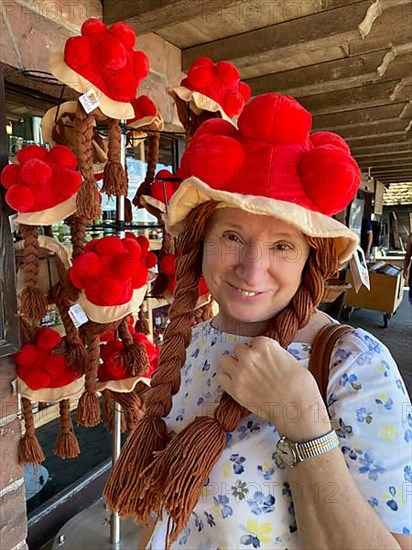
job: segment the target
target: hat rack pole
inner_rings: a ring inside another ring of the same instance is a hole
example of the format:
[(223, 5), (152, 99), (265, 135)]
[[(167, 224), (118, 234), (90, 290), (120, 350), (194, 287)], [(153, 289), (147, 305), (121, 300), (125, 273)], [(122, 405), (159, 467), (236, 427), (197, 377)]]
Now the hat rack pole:
[[(112, 442), (112, 465), (114, 465), (120, 454), (121, 446), (121, 407), (115, 400), (114, 407)], [(116, 232), (119, 237), (123, 238), (125, 235), (125, 196), (116, 196)], [(110, 543), (115, 546), (119, 545), (121, 537), (120, 518), (118, 512), (112, 512), (110, 520)], [(121, 163), (124, 169), (126, 169), (126, 124), (124, 120), (120, 121), (121, 131)], [(117, 332), (115, 337), (118, 338)]]

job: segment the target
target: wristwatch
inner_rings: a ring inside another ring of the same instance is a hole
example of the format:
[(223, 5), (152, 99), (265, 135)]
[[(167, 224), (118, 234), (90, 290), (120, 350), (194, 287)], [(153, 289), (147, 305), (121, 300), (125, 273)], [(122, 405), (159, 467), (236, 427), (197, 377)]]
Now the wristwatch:
[(320, 437), (307, 442), (299, 443), (292, 442), (285, 436), (280, 438), (276, 446), (276, 455), (281, 462), (291, 468), (300, 462), (310, 459), (330, 451), (339, 445), (339, 440), (334, 429), (328, 433)]

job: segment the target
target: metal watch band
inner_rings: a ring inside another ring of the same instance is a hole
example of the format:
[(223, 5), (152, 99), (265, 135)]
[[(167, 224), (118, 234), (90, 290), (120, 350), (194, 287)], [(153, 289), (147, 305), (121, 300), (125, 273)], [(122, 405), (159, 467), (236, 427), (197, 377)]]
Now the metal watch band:
[(332, 450), (338, 446), (339, 446), (339, 440), (334, 429), (332, 431), (320, 437), (310, 441), (302, 443), (296, 443), (295, 446), (297, 453), (301, 461), (308, 459), (313, 458), (320, 455)]

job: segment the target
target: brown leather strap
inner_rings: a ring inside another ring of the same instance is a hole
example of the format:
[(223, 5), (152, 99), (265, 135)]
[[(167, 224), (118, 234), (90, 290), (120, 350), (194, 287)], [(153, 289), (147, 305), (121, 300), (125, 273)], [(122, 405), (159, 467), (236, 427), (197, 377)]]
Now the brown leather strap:
[(329, 367), (333, 349), (338, 340), (347, 333), (354, 329), (350, 325), (330, 324), (320, 330), (315, 339), (312, 345), (312, 349), (308, 368), (317, 382), (323, 399), (326, 403), (328, 381), (329, 377)]

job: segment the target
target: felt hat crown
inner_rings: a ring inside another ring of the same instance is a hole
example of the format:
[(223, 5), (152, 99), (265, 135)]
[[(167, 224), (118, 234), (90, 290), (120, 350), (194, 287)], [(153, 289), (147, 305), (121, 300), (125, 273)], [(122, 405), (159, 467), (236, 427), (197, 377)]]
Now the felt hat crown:
[(80, 36), (72, 37), (66, 41), (64, 53), (56, 53), (52, 55), (50, 62), (50, 69), (54, 76), (79, 92), (84, 93), (90, 89), (97, 90), (100, 101), (100, 108), (104, 114), (112, 118), (120, 119), (134, 118), (134, 113), (131, 101), (136, 97), (139, 84), (149, 73), (149, 63), (145, 52), (133, 50), (136, 37), (135, 32), (131, 26), (123, 22), (117, 22), (109, 28), (100, 20), (96, 18), (90, 18), (83, 23)]
[(182, 158), (181, 165), (176, 173), (183, 181), (171, 199), (165, 219), (169, 232), (178, 234), (187, 215), (194, 207), (209, 200), (219, 201), (220, 205), (243, 209), (256, 214), (270, 215), (292, 224), (311, 237), (333, 237), (341, 263), (349, 259), (357, 245), (357, 236), (346, 227), (330, 217), (344, 209), (356, 194), (360, 179), (360, 170), (345, 141), (335, 133), (319, 132), (310, 135), (312, 118), (310, 113), (293, 98), (276, 94), (265, 94), (252, 99), (239, 116), (237, 130), (232, 124), (220, 119), (212, 119), (203, 123), (196, 132)]

